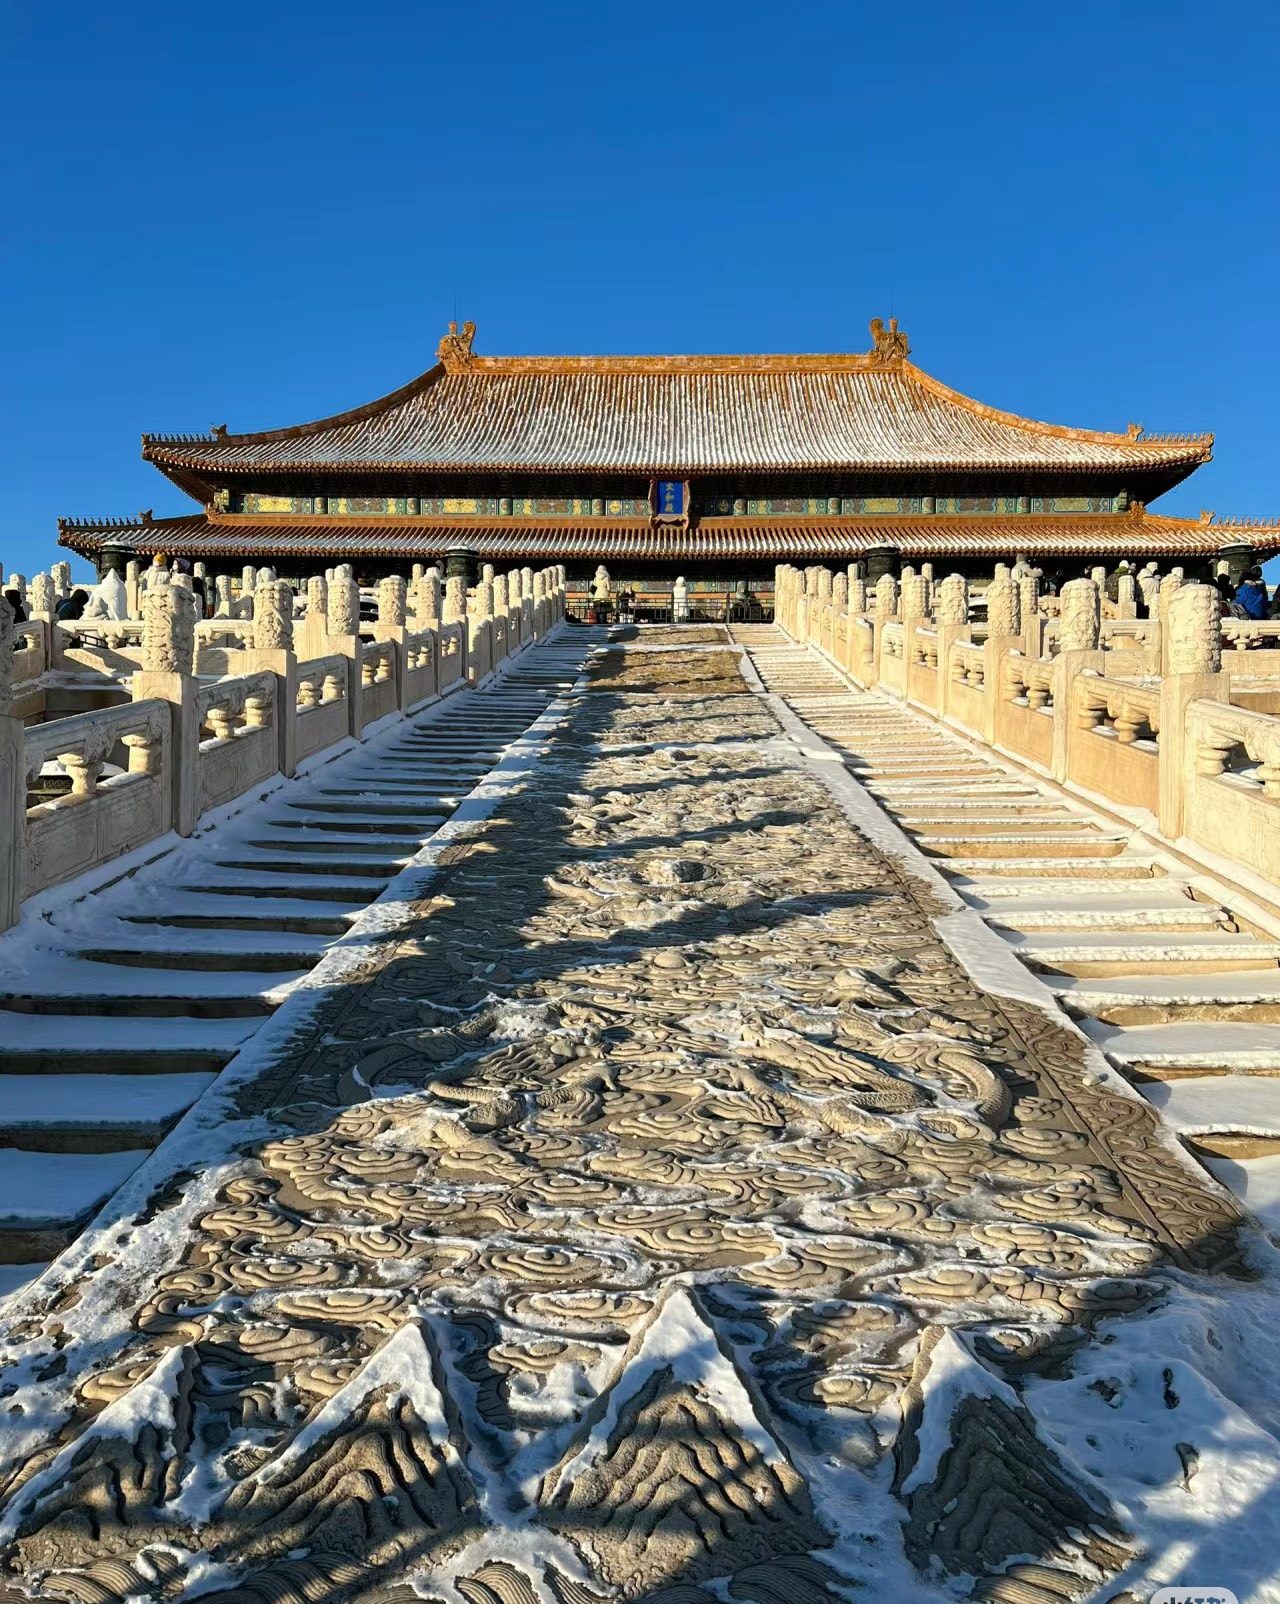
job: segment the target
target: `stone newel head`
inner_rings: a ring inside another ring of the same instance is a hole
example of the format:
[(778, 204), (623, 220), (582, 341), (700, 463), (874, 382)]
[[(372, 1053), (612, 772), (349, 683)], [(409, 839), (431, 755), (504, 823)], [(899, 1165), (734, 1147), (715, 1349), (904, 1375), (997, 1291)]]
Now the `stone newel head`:
[(1216, 586), (1193, 584), (1179, 586), (1170, 596), (1167, 615), (1167, 673), (1172, 674), (1217, 674), (1221, 668), (1221, 598)]
[(1074, 650), (1092, 651), (1098, 649), (1100, 633), (1100, 603), (1099, 588), (1093, 580), (1083, 578), (1067, 582), (1062, 588), (1059, 636), (1059, 647), (1061, 651)]
[(909, 576), (904, 576), (902, 591), (902, 612), (904, 619), (917, 619), (927, 616), (929, 603), (929, 580), (922, 574), (913, 573)]
[(493, 618), (494, 609), (494, 589), (491, 581), (482, 579), (472, 592), (468, 601), (467, 612), (470, 617), (481, 619)]
[(254, 594), (253, 640), (255, 649), (289, 652), (293, 647), (293, 592), (287, 581), (271, 580), (257, 584)]
[(415, 620), (423, 627), (433, 626), (439, 621), (441, 602), (441, 585), (437, 570), (433, 568), (425, 571), (414, 583), (412, 594)]
[(9, 713), (11, 703), (12, 681), (12, 659), (15, 645), (14, 610), (7, 600), (0, 594), (0, 717)]
[(195, 641), (195, 615), (190, 592), (180, 586), (162, 583), (148, 590), (143, 605), (143, 668), (149, 672), (189, 675), (193, 672)]
[(898, 605), (898, 591), (897, 582), (892, 574), (884, 574), (877, 580), (875, 588), (875, 613), (882, 618), (890, 617), (896, 614)]
[(937, 624), (961, 625), (967, 624), (969, 616), (968, 589), (967, 581), (962, 574), (950, 574), (935, 588)]
[(53, 614), (56, 604), (56, 586), (51, 574), (37, 573), (32, 579), (29, 590), (29, 610), (33, 615), (42, 616)]
[(1018, 577), (1019, 612), (1022, 628), (1029, 628), (1039, 612), (1040, 582), (1040, 575), (1038, 571), (1028, 568)]
[(1021, 629), (1020, 590), (1013, 580), (1007, 567), (998, 564), (993, 578), (986, 591), (988, 627), (989, 634), (993, 636), (1011, 636), (1019, 634)]
[(443, 622), (448, 623), (457, 623), (466, 617), (466, 579), (460, 575), (452, 575), (445, 582)]
[(378, 619), (380, 624), (395, 627), (404, 627), (407, 615), (406, 581), (400, 576), (386, 576), (379, 583), (377, 596), (378, 608)]
[(335, 576), (328, 589), (328, 632), (333, 635), (342, 636), (359, 635), (359, 590), (353, 578), (335, 569)]

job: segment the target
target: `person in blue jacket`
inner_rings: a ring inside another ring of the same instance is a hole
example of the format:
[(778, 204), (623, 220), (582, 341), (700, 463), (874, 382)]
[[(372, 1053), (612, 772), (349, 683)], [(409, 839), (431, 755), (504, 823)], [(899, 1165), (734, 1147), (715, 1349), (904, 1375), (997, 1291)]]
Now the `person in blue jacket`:
[(1268, 616), (1268, 597), (1260, 567), (1254, 566), (1248, 570), (1236, 589), (1235, 598), (1247, 618), (1261, 620)]

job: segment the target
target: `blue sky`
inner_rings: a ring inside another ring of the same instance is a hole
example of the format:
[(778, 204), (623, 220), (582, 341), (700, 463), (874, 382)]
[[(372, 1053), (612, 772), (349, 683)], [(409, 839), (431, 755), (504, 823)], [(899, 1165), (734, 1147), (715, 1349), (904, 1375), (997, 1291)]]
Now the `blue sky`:
[(1280, 23), (1273, 5), (813, 3), (701, 0), (643, 5), (264, 0), (210, 4), (6, 2), (1, 114), (7, 124), (0, 276), (5, 321), (2, 563), (29, 573), (52, 560), (56, 515), (181, 511), (190, 503), (137, 456), (141, 430), (275, 427), (364, 403), (426, 368), (449, 316), (475, 318), (484, 352), (864, 349), (869, 316), (897, 314), (923, 367), (982, 400), (1065, 424), (1217, 432), (1216, 460), (1160, 504), (1181, 513), (1280, 514), (1274, 394), (1280, 347), (1276, 85), (1280, 80)]

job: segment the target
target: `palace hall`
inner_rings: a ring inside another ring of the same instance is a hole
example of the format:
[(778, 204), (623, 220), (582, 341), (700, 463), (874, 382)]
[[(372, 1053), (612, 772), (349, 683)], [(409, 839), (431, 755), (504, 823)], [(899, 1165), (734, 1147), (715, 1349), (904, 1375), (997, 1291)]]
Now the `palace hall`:
[(682, 575), (692, 593), (771, 593), (776, 564), (864, 564), (868, 577), (925, 561), (983, 580), (997, 561), (1027, 560), (1059, 578), (1123, 560), (1199, 569), (1225, 554), (1235, 569), (1280, 547), (1280, 524), (1165, 516), (1153, 504), (1212, 456), (1212, 434), (1149, 434), (1135, 424), (1116, 434), (1030, 420), (972, 399), (914, 365), (905, 333), (874, 318), (870, 349), (849, 355), (487, 356), (474, 350), (475, 324), (451, 325), (429, 370), (383, 398), (329, 418), (256, 433), (144, 434), (141, 454), (197, 503), (187, 516), (60, 520), (60, 543), (107, 567), (161, 555), (202, 561), (211, 569), (255, 562), (296, 578), (347, 561), (363, 580), (462, 551), (472, 563), (565, 565), (571, 592), (584, 593), (597, 564), (607, 565), (613, 584), (660, 592)]

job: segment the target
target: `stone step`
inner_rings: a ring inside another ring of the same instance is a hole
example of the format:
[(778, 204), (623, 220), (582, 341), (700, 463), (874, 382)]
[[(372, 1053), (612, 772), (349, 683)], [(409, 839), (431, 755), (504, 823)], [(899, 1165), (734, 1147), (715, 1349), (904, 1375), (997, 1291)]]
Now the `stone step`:
[(113, 993), (82, 994), (74, 992), (24, 993), (0, 993), (0, 1015), (7, 1030), (9, 1014), (151, 1019), (181, 1018), (202, 1019), (262, 1019), (272, 1013), (279, 1002), (263, 992), (248, 992), (240, 994), (166, 994), (149, 991), (127, 992), (118, 991)]
[(1261, 942), (1245, 934), (1227, 931), (1166, 932), (1162, 941), (1145, 941), (1130, 931), (1096, 930), (1082, 933), (1063, 933), (1010, 939), (1018, 955), (1034, 969), (1078, 977), (1119, 976), (1204, 975), (1262, 969), (1267, 962), (1280, 963), (1280, 944)]
[[(0, 1048), (0, 1103), (7, 1077), (16, 1075), (64, 1077), (89, 1070), (113, 1077), (151, 1076), (173, 1074), (216, 1074), (234, 1056), (239, 1044), (216, 1046), (146, 1046), (141, 1042), (127, 1046), (109, 1045), (120, 1039), (120, 1027), (129, 1027), (138, 1035), (135, 1022), (128, 1019), (73, 1018), (57, 1021), (57, 1034), (40, 1033), (41, 1046)], [(86, 1039), (64, 1038), (66, 1026), (83, 1025)], [(224, 1022), (192, 1021), (192, 1027), (220, 1025)], [(41, 1017), (40, 1026), (55, 1023)]]
[[(276, 830), (319, 829), (327, 835), (342, 838), (351, 834), (398, 840), (406, 839), (404, 822), (366, 818), (346, 820), (313, 813), (308, 809), (299, 807), (299, 818), (273, 819), (269, 827)], [(421, 835), (433, 834), (445, 820), (444, 815), (423, 815), (414, 822)]]
[(978, 863), (985, 859), (1059, 860), (1059, 872), (1062, 860), (1111, 858), (1123, 852), (1129, 836), (1099, 829), (1090, 834), (1080, 831), (1063, 832), (1060, 836), (1039, 832), (1003, 833), (986, 836), (921, 834), (918, 844), (927, 855), (955, 859), (965, 864)]
[(241, 843), (247, 847), (273, 852), (306, 853), (332, 855), (339, 850), (348, 854), (389, 862), (405, 856), (411, 856), (418, 851), (422, 842), (415, 840), (407, 845), (412, 849), (399, 853), (383, 842), (338, 839), (330, 840), (320, 834), (315, 839), (292, 835), (269, 839), (250, 838)]
[[(0, 1147), (29, 1151), (98, 1153), (154, 1147), (215, 1078), (211, 1073), (162, 1073), (130, 1076), (103, 1072), (64, 1074), (53, 1085), (47, 1074), (9, 1074), (0, 1086)], [(0, 1169), (8, 1155), (0, 1154)]]
[(1108, 865), (1118, 870), (1136, 861), (1155, 872), (1153, 876), (1144, 876), (1142, 885), (1135, 885), (1133, 878), (1118, 872), (1114, 879), (1093, 879), (1082, 892), (1076, 878), (1022, 877), (1006, 872), (1002, 864), (1000, 873), (954, 876), (953, 883), (957, 890), (981, 909), (985, 907), (1015, 913), (1022, 907), (1034, 908), (1080, 897), (1092, 900), (1100, 909), (1115, 899), (1140, 900), (1145, 906), (1172, 905), (1191, 900), (1185, 882), (1162, 874), (1158, 860), (1126, 855)]
[(1087, 1036), (1121, 1068), (1136, 1079), (1255, 1074), (1280, 1076), (1280, 1025), (1194, 1020), (1160, 1024), (1117, 1026), (1086, 1018), (1080, 1024)]
[(87, 959), (120, 967), (193, 971), (198, 970), (253, 973), (284, 972), (294, 973), (314, 967), (323, 957), (324, 943), (315, 951), (288, 950), (273, 952), (258, 948), (242, 951), (220, 950), (212, 948), (162, 950), (156, 947), (82, 948), (82, 955)]
[(435, 824), (453, 810), (453, 806), (432, 806), (425, 797), (417, 805), (407, 800), (403, 803), (389, 802), (372, 802), (365, 797), (358, 795), (346, 802), (290, 802), (289, 808), (304, 812), (309, 816), (349, 818), (353, 816), (366, 819), (419, 820)]
[(894, 811), (897, 821), (909, 834), (931, 837), (938, 834), (953, 835), (961, 831), (975, 836), (1006, 835), (1012, 830), (1027, 829), (1042, 835), (1097, 832), (1098, 826), (1094, 821), (1084, 816), (1061, 812), (1056, 814), (992, 813), (988, 816), (975, 813), (960, 812), (946, 815)]
[[(1047, 931), (1072, 932), (1180, 932), (1224, 928), (1231, 922), (1224, 910), (1212, 904), (1197, 902), (1185, 895), (1150, 902), (1114, 894), (1099, 896), (1082, 893), (1068, 902), (1029, 902), (1008, 898), (987, 900), (967, 894), (967, 900), (996, 927), (1015, 937)], [(1159, 891), (1162, 882), (1152, 881), (1152, 891)]]
[(35, 1260), (31, 1262), (16, 1264), (0, 1263), (0, 1303), (38, 1278), (48, 1266), (48, 1261)]
[(149, 1155), (146, 1149), (90, 1154), (63, 1154), (14, 1150), (5, 1151), (0, 1167), (0, 1259), (6, 1262), (47, 1261), (65, 1248), (102, 1203), (117, 1189)]
[[(1198, 1080), (1189, 1079), (1147, 1083), (1142, 1093), (1161, 1113), (1164, 1120), (1184, 1140), (1195, 1138), (1193, 1147), (1225, 1157), (1246, 1148), (1255, 1150), (1243, 1156), (1255, 1156), (1259, 1144), (1246, 1138), (1262, 1138), (1262, 1151), (1276, 1151), (1279, 1145), (1273, 1140), (1280, 1136), (1280, 1078), (1229, 1074)], [(1246, 1140), (1227, 1142), (1204, 1140), (1218, 1134)]]
[(1227, 1021), (1241, 1023), (1280, 1023), (1280, 969), (1273, 965), (1249, 971), (1200, 975), (1113, 977), (1104, 979), (1063, 976), (1048, 978), (1048, 983), (1071, 1014), (1077, 1018), (1089, 1015), (1110, 1025), (1150, 1025), (1197, 1021)]
[(167, 913), (124, 916), (124, 922), (158, 928), (316, 935), (335, 937), (345, 934), (354, 916), (349, 908), (343, 908), (338, 915), (322, 916), (317, 915), (281, 914), (273, 904), (248, 912), (189, 913), (184, 906)]
[[(1089, 880), (1091, 893), (1097, 882), (1111, 882), (1117, 886), (1161, 876), (1164, 872), (1155, 860), (1124, 854), (1103, 859), (1085, 858), (1072, 859), (1069, 855), (1034, 857), (998, 861), (998, 879), (1008, 884), (1030, 881), (1046, 884), (1064, 884), (1060, 876), (1069, 871), (1073, 881)], [(977, 857), (969, 859), (957, 855), (938, 865), (943, 873), (961, 877), (966, 885), (985, 881), (985, 877), (992, 874), (992, 860)]]
[[(295, 854), (270, 856), (264, 852), (260, 857), (241, 857), (216, 860), (215, 867), (220, 870), (271, 873), (288, 876), (302, 874), (320, 877), (327, 876), (351, 880), (359, 879), (382, 883), (398, 873), (398, 859), (388, 862), (353, 863), (339, 859), (304, 859)], [(370, 888), (370, 896), (377, 895), (376, 888)]]
[[(253, 881), (231, 882), (221, 885), (211, 881), (200, 886), (190, 885), (176, 888), (192, 899), (192, 906), (203, 908), (205, 899), (225, 898), (249, 901), (256, 899), (278, 899), (283, 908), (296, 912), (291, 906), (312, 902), (323, 905), (331, 912), (339, 912), (354, 906), (362, 906), (372, 899), (368, 886), (348, 883), (300, 884), (292, 886), (271, 883), (256, 877)], [(215, 903), (204, 911), (215, 911)]]

